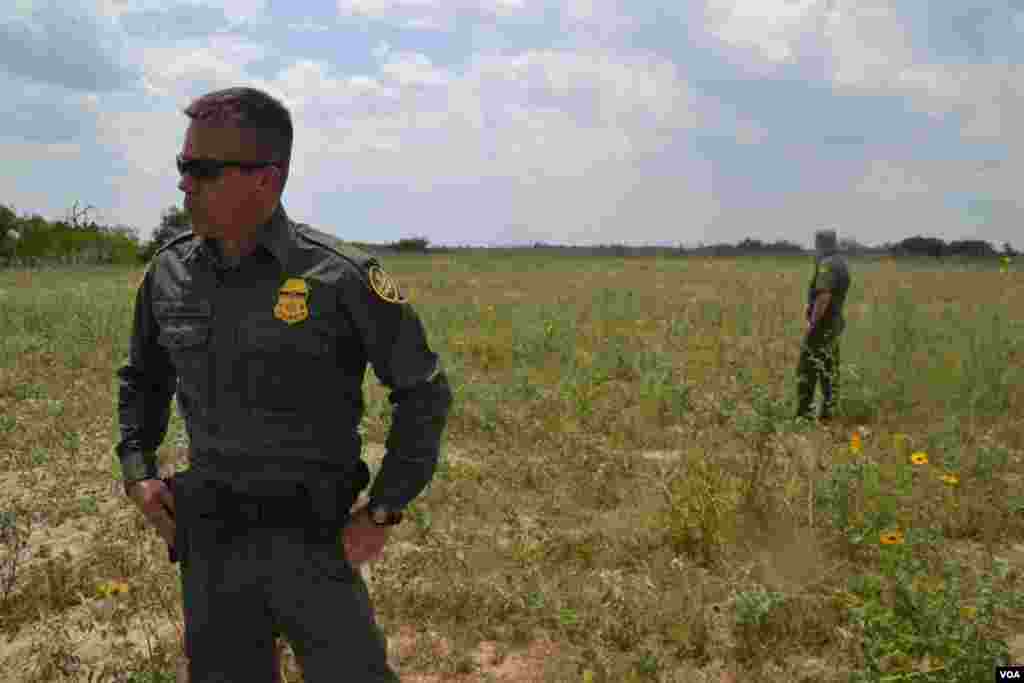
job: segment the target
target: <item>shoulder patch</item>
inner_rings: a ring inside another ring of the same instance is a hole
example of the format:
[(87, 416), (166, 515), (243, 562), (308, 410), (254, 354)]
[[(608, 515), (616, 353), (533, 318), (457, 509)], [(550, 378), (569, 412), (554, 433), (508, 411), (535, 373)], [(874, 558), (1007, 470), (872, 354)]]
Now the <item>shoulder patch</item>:
[(390, 303), (407, 303), (407, 299), (392, 276), (386, 272), (374, 256), (359, 248), (345, 242), (334, 236), (315, 229), (306, 224), (295, 223), (295, 234), (306, 242), (316, 245), (342, 258), (352, 266), (372, 292), (381, 299)]
[(368, 270), (369, 283), (372, 290), (378, 297), (390, 303), (406, 303), (407, 300), (401, 292), (397, 284), (391, 276), (377, 263), (373, 263)]

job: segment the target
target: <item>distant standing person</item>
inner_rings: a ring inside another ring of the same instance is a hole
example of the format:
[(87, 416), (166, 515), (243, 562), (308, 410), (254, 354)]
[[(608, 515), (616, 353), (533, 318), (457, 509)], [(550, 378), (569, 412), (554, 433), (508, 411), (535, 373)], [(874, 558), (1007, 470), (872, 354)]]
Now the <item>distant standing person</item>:
[[(380, 556), (392, 526), (433, 477), (452, 396), (440, 359), (429, 347), (421, 320), (398, 286), (374, 258), (328, 234), (289, 219), (280, 200), (289, 170), (293, 128), (287, 108), (265, 93), (245, 87), (207, 93), (184, 111), (191, 120), (177, 165), (193, 230), (168, 241), (154, 256), (137, 291), (128, 360), (119, 372), (120, 458), (126, 493), (179, 557), (181, 573), (189, 683), (266, 683), (275, 677), (273, 634), (282, 633), (290, 642), (308, 683), (397, 683), (359, 566)], [(363, 382), (368, 363), (389, 392), (394, 411), (383, 464), (364, 505), (353, 505), (371, 475), (361, 456), (360, 422), (364, 411)], [(189, 438), (189, 468), (164, 483), (158, 476), (155, 454), (167, 431), (171, 396), (175, 393)]]
[(846, 326), (842, 312), (851, 281), (847, 262), (837, 251), (837, 236), (835, 230), (822, 230), (815, 233), (815, 269), (808, 290), (808, 303), (806, 313), (807, 331), (802, 343), (798, 369), (798, 402), (797, 417), (812, 419), (812, 408), (817, 382), (821, 381), (823, 397), (819, 418), (826, 422), (834, 416), (839, 398), (839, 368), (840, 358), (839, 339)]

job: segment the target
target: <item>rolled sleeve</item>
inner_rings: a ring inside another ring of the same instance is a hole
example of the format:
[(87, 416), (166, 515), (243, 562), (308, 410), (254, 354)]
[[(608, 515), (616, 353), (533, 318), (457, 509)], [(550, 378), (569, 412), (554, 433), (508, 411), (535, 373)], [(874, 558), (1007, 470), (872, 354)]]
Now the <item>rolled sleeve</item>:
[(149, 268), (136, 294), (134, 316), (127, 362), (118, 370), (119, 388), (118, 409), (121, 440), (116, 448), (125, 482), (157, 477), (156, 451), (166, 435), (170, 416), (170, 402), (176, 386), (176, 372), (166, 350), (157, 343), (158, 327), (152, 311), (153, 268)]
[(391, 428), (385, 444), (386, 450), (381, 469), (370, 491), (370, 499), (396, 509), (403, 508), (419, 495), (432, 478), (439, 457), (441, 440), (452, 400), (452, 393), (438, 355), (429, 348), (426, 332), (419, 317), (409, 303), (392, 303), (377, 296), (365, 279), (352, 288), (348, 305), (374, 372), (383, 384), (390, 389), (389, 400), (393, 407)]

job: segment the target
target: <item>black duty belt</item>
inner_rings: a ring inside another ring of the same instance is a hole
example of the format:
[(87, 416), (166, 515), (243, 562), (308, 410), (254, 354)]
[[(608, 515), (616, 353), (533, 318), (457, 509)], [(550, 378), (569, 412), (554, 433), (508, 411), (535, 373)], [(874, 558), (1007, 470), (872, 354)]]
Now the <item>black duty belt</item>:
[[(282, 481), (246, 482), (244, 488), (206, 473), (186, 470), (163, 480), (175, 496), (176, 524), (183, 529), (195, 524), (213, 523), (228, 533), (250, 528), (303, 528), (326, 536), (336, 533), (347, 520), (350, 508), (369, 481), (369, 469), (360, 461), (362, 465), (351, 477), (322, 476), (318, 479), (307, 479), (300, 481)], [(168, 548), (171, 562), (177, 561), (177, 548)]]

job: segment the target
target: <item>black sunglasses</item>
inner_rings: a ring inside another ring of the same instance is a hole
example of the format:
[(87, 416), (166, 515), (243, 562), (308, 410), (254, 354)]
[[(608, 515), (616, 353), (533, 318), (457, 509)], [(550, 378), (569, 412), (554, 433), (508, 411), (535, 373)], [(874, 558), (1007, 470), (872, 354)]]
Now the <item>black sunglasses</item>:
[(277, 166), (279, 162), (256, 162), (226, 161), (211, 159), (202, 159), (196, 158), (184, 160), (180, 154), (176, 156), (177, 169), (181, 175), (188, 175), (201, 180), (218, 178), (225, 167), (237, 167), (245, 169), (253, 169), (271, 166)]

